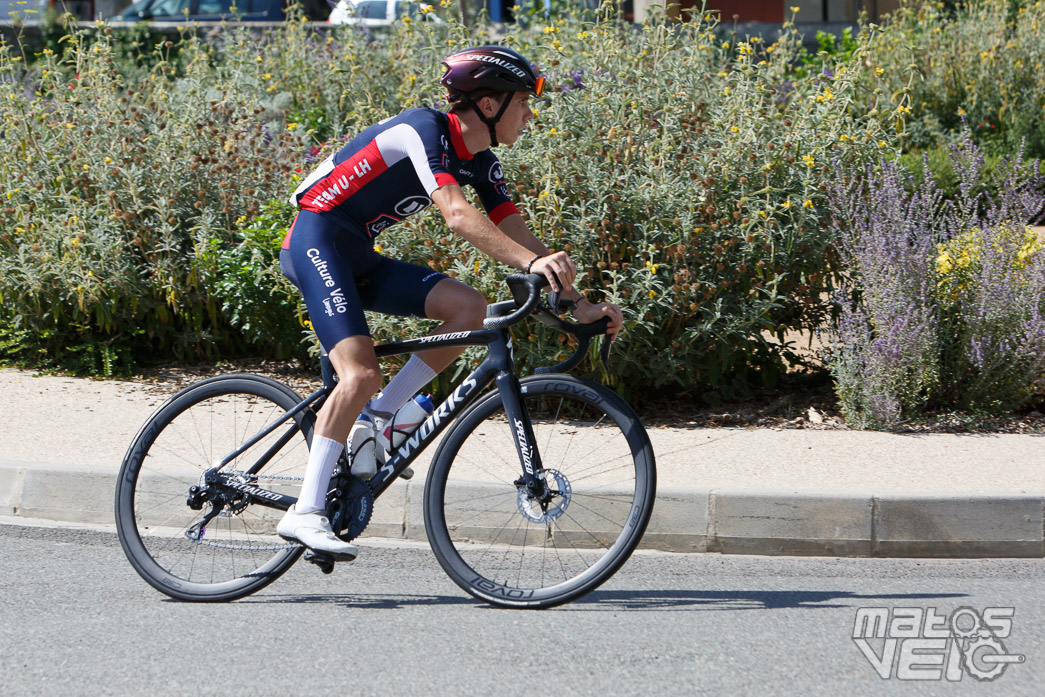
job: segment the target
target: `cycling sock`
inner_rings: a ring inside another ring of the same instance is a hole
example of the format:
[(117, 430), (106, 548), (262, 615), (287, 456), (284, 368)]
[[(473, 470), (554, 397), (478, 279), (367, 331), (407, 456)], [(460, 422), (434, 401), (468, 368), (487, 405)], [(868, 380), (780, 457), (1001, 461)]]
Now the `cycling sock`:
[(406, 364), (389, 383), (382, 392), (371, 401), (369, 409), (376, 412), (394, 413), (416, 394), (436, 377), (437, 373), (426, 363), (415, 354), (410, 358)]
[(326, 503), (326, 495), (329, 488), (329, 481), (338, 459), (346, 444), (316, 434), (313, 438), (307, 466), (299, 497), (295, 509), (299, 513), (303, 513), (316, 510), (325, 511)]

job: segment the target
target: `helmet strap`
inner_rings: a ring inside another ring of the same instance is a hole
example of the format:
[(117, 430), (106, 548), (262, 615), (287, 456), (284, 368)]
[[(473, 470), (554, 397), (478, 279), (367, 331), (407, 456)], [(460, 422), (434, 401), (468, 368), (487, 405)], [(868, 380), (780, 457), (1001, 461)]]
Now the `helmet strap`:
[(489, 130), (491, 141), (491, 147), (497, 147), (499, 144), (496, 134), (496, 125), (505, 112), (512, 98), (512, 93), (507, 93), (504, 98), (496, 115), (491, 118), (486, 116), (482, 111), (477, 102), (472, 100), (468, 95), (464, 96), (481, 121), (486, 124)]

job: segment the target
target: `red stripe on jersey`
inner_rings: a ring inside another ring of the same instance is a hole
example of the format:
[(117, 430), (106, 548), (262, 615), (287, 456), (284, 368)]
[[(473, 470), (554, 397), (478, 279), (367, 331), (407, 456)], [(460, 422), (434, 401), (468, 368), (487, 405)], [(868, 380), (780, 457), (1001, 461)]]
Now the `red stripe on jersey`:
[(512, 215), (520, 214), (513, 202), (507, 201), (497, 206), (488, 214), (491, 221), (496, 225)]
[(440, 187), (455, 185), (459, 185), (457, 179), (451, 175), (446, 173), (437, 173), (434, 175), (437, 185)]
[(448, 116), (451, 139), (458, 158), (462, 160), (471, 160), (474, 156), (466, 147), (458, 117), (454, 113), (449, 113)]
[(282, 249), (289, 249), (291, 236), (295, 225), (297, 221), (297, 216), (296, 214), (294, 219), (283, 241), (282, 245)]
[(332, 172), (314, 185), (305, 193), (300, 202), (301, 209), (316, 212), (328, 211), (342, 203), (375, 178), (388, 169), (376, 143), (372, 141), (353, 156), (335, 167)]

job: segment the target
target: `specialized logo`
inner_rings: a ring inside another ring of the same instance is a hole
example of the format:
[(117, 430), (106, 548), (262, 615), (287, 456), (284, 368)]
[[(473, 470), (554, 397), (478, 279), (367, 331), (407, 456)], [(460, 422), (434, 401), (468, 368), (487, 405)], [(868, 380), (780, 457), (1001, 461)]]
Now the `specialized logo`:
[(461, 339), (469, 337), (471, 333), (469, 330), (464, 332), (459, 332), (428, 336), (420, 338), (420, 343), (427, 343), (449, 339)]
[(422, 211), (432, 204), (432, 200), (426, 196), (410, 196), (397, 203), (394, 208), (395, 213), (401, 216), (406, 217)]
[(483, 54), (467, 54), (460, 59), (465, 60), (469, 60), (495, 64), (508, 70), (514, 73), (518, 76), (525, 79), (527, 76), (523, 70), (511, 62), (503, 60), (494, 56)]
[(235, 489), (252, 495), (256, 497), (274, 501), (278, 501), (282, 499), (282, 495), (238, 482), (230, 481), (225, 481), (227, 485)]
[(493, 164), (489, 172), (489, 181), (495, 184), (504, 180), (504, 176), (503, 167), (499, 161)]
[(981, 612), (966, 606), (957, 609), (949, 615), (938, 613), (936, 608), (899, 607), (895, 608), (877, 607), (859, 608), (856, 614), (852, 637), (857, 647), (881, 678), (911, 681), (946, 680), (952, 682), (961, 681), (965, 673), (979, 681), (993, 681), (1001, 676), (1009, 664), (1025, 662), (1025, 655), (1009, 653), (1001, 640), (1008, 638), (1011, 632), (1014, 607), (988, 607)]
[(526, 473), (533, 475), (534, 471), (532, 463), (532, 455), (533, 449), (527, 441), (523, 424), (520, 419), (515, 419), (515, 427), (519, 449), (523, 459), (523, 463)]

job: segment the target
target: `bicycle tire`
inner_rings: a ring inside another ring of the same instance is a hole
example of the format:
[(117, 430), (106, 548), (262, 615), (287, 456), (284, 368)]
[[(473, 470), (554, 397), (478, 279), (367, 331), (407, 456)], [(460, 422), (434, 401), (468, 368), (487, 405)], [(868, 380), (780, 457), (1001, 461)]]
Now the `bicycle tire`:
[[(243, 501), (209, 522), (201, 540), (191, 540), (185, 533), (212, 508), (208, 503), (198, 512), (188, 507), (189, 488), (200, 483), (203, 473), (303, 399), (289, 387), (259, 375), (233, 374), (205, 380), (183, 389), (161, 406), (140, 429), (123, 460), (115, 496), (115, 516), (119, 540), (132, 566), (152, 587), (178, 600), (222, 602), (244, 597), (271, 583), (294, 564), (304, 547), (283, 541), (274, 534), (281, 511)], [(298, 430), (253, 479), (244, 475), (243, 481), (295, 496), (308, 458), (314, 418), (306, 410), (295, 417), (295, 425), (284, 424), (224, 468), (235, 471), (265, 451), (293, 426)]]
[(464, 590), (479, 599), (501, 607), (545, 608), (569, 602), (599, 587), (624, 564), (640, 541), (653, 509), (656, 487), (655, 461), (648, 435), (634, 411), (617, 394), (598, 384), (566, 375), (527, 378), (521, 381), (522, 399), (530, 414), (546, 480), (555, 482), (563, 494), (549, 511), (540, 511), (518, 491), (522, 469), (499, 393), (488, 393), (451, 426), (436, 453), (425, 484), (424, 519), (429, 542), (444, 571)]

